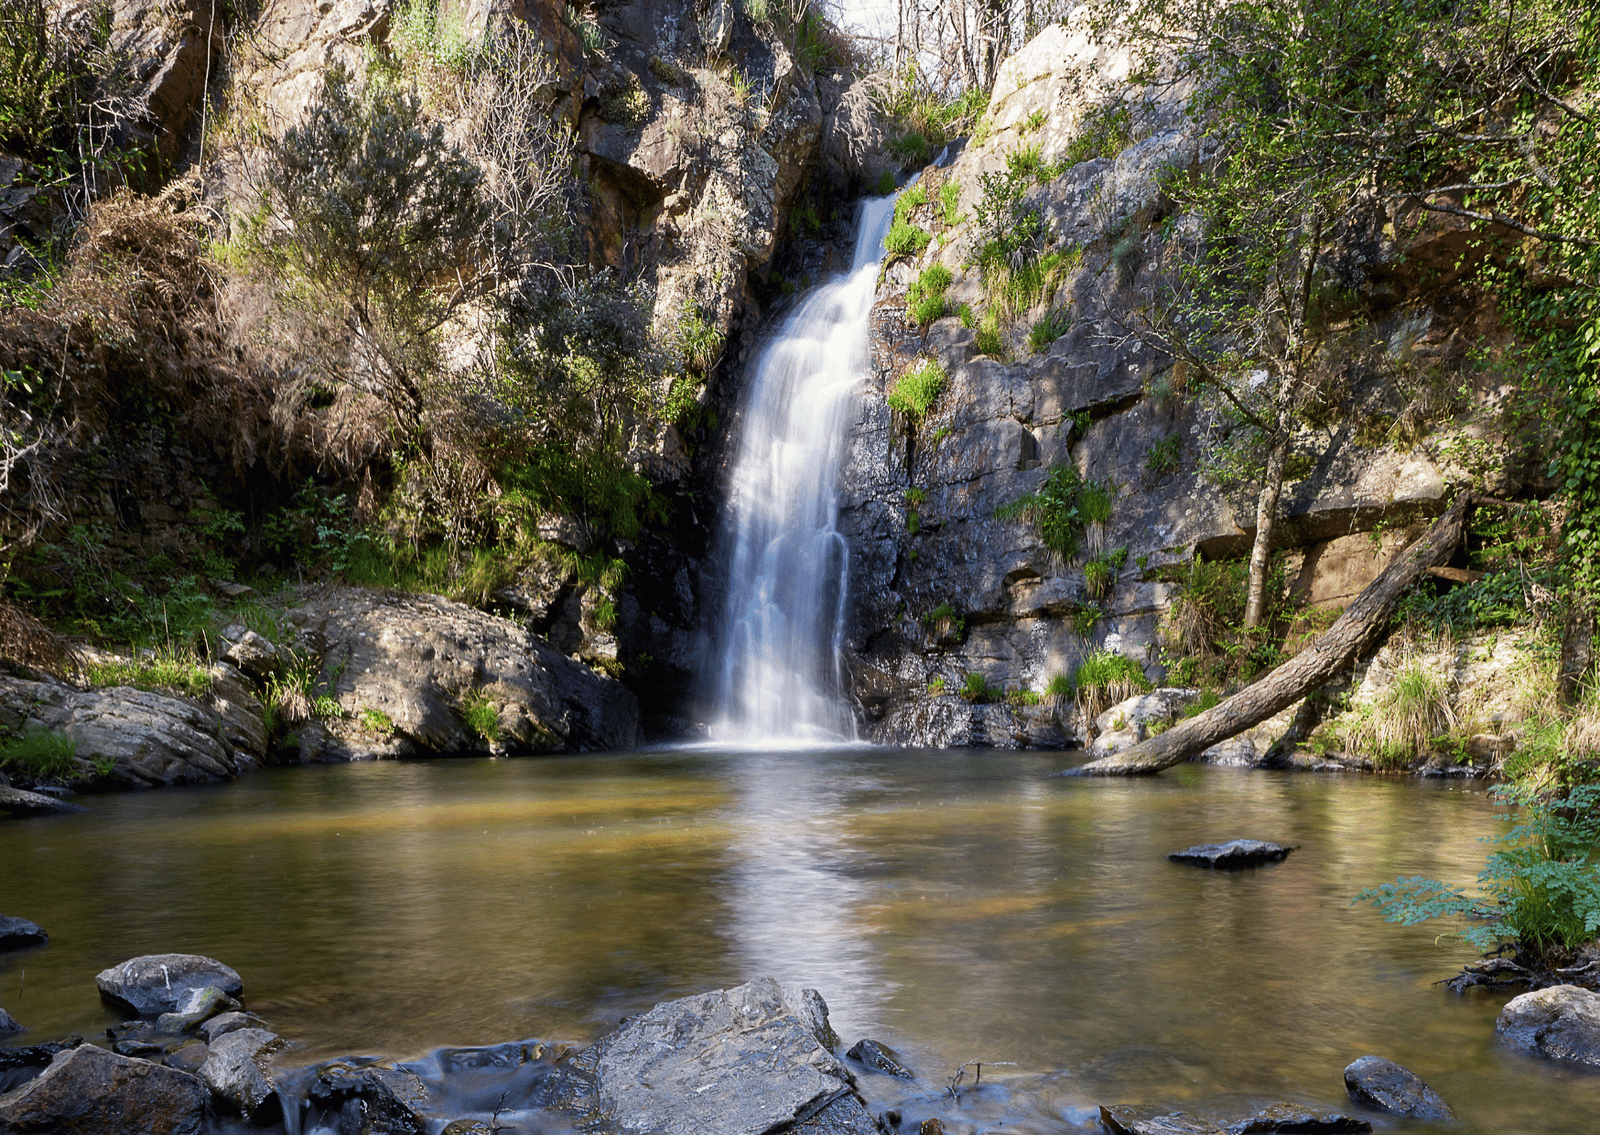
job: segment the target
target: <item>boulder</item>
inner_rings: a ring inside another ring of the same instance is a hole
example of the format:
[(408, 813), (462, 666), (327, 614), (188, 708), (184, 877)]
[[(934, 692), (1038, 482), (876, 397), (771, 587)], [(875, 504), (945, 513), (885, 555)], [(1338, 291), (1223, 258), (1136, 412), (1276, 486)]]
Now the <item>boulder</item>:
[[(321, 658), (327, 673), (336, 675), (333, 693), (352, 718), (324, 720), (336, 750), (356, 759), (369, 754), (375, 744), (396, 755), (449, 754), (482, 749), (486, 740), (466, 725), (462, 707), (472, 701), (488, 701), (497, 711), (497, 745), (506, 753), (615, 750), (634, 747), (640, 741), (637, 699), (622, 685), (555, 651), (513, 621), (435, 596), (391, 593), (331, 585), (289, 614), (301, 630), (297, 648)], [(359, 723), (362, 710), (380, 711), (392, 725), (388, 737), (376, 738)]]
[(318, 1069), (306, 1093), (307, 1099), (315, 1107), (340, 1116), (337, 1127), (341, 1135), (422, 1135), (427, 1123), (423, 1113), (427, 1100), (426, 1088), (418, 1076), (410, 1071), (376, 1065), (356, 1066), (343, 1062), (332, 1062)]
[(243, 673), (259, 681), (263, 681), (280, 672), (281, 662), (277, 647), (268, 639), (242, 625), (236, 624), (225, 627), (220, 636), (225, 644), (223, 659)]
[(26, 1027), (17, 1022), (4, 1008), (0, 1006), (0, 1037), (13, 1036), (26, 1031)]
[(1235, 869), (1282, 861), (1293, 848), (1264, 841), (1245, 839), (1235, 839), (1223, 843), (1198, 845), (1168, 855), (1169, 860), (1208, 868)]
[(900, 1078), (911, 1079), (915, 1076), (901, 1061), (897, 1053), (889, 1047), (871, 1039), (863, 1039), (847, 1051), (846, 1056), (871, 1070), (888, 1074)]
[(0, 1097), (0, 1132), (52, 1132), (61, 1135), (122, 1135), (133, 1132), (159, 1132), (163, 1135), (200, 1135), (209, 1093), (199, 1077), (144, 1060), (124, 1057), (91, 1045), (80, 1045), (58, 1055), (40, 1076)]
[(209, 1046), (202, 1041), (193, 1041), (169, 1053), (164, 1061), (168, 1066), (189, 1073), (199, 1075), (210, 1054)]
[(1228, 1124), (1224, 1129), (1228, 1135), (1266, 1135), (1270, 1133), (1294, 1133), (1298, 1135), (1363, 1135), (1373, 1130), (1372, 1123), (1338, 1113), (1324, 1112), (1294, 1104), (1280, 1103), (1263, 1108), (1247, 1118)]
[(1161, 1108), (1123, 1105), (1101, 1105), (1100, 1118), (1106, 1129), (1114, 1135), (1222, 1135), (1223, 1129), (1211, 1122), (1183, 1113)]
[(266, 1028), (266, 1022), (255, 1014), (246, 1012), (233, 1011), (219, 1014), (200, 1024), (197, 1030), (198, 1035), (207, 1043), (213, 1043), (220, 1037), (237, 1030), (248, 1028)]
[(259, 1028), (247, 1028), (223, 1034), (209, 1046), (209, 1053), (198, 1073), (217, 1097), (227, 1102), (247, 1116), (254, 1114), (273, 1093), (276, 1087), (270, 1069), (272, 1055), (284, 1047), (284, 1041), (274, 1033)]
[(43, 944), (48, 941), (48, 934), (39, 926), (24, 918), (0, 915), (0, 951), (14, 950)]
[(1514, 1047), (1548, 1058), (1600, 1066), (1600, 994), (1573, 985), (1561, 985), (1519, 995), (1506, 1004), (1496, 1021), (1496, 1033)]
[(0, 811), (15, 816), (32, 816), (83, 812), (84, 808), (43, 793), (35, 792), (0, 784)]
[(1438, 1095), (1413, 1073), (1392, 1061), (1368, 1054), (1351, 1063), (1344, 1071), (1345, 1084), (1351, 1097), (1360, 1103), (1388, 1113), (1418, 1119), (1449, 1119), (1453, 1117), (1450, 1109)]
[(685, 1135), (713, 1131), (721, 1135), (758, 1135), (783, 1125), (813, 1135), (873, 1132), (876, 1126), (851, 1087), (850, 1076), (842, 1064), (816, 1041), (805, 1005), (796, 1006), (776, 980), (762, 978), (733, 989), (715, 991), (659, 1004), (578, 1054), (571, 1060), (569, 1082), (559, 1103), (585, 1131), (637, 1135)]
[(1098, 757), (1121, 751), (1151, 735), (1153, 726), (1167, 726), (1177, 719), (1183, 708), (1198, 697), (1198, 691), (1184, 688), (1163, 688), (1128, 698), (1103, 712), (1095, 720), (1097, 735), (1088, 750), (1091, 756)]
[(143, 1017), (152, 1017), (176, 1011), (191, 992), (212, 986), (231, 997), (242, 993), (242, 981), (237, 972), (219, 962), (203, 956), (182, 954), (161, 954), (136, 957), (101, 972), (95, 979), (102, 997)]
[(156, 1021), (156, 1027), (165, 1033), (176, 1035), (190, 1032), (203, 1022), (220, 1013), (242, 1009), (240, 1003), (213, 985), (190, 990), (184, 995), (175, 1011), (160, 1014)]

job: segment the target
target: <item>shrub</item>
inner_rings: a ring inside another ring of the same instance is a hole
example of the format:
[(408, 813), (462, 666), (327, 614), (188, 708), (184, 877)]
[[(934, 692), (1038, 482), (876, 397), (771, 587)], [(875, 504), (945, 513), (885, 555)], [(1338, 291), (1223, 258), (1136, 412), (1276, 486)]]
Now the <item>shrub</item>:
[(1058, 705), (1065, 700), (1074, 696), (1075, 688), (1071, 678), (1064, 674), (1055, 674), (1050, 679), (1046, 686), (1044, 693), (1052, 702)]
[(1101, 157), (1114, 158), (1131, 140), (1131, 110), (1125, 105), (1108, 105), (1090, 109), (1081, 117), (1078, 130), (1066, 148), (1065, 163), (1070, 165)]
[(1116, 269), (1119, 282), (1124, 285), (1131, 283), (1136, 275), (1143, 258), (1143, 240), (1138, 232), (1130, 232), (1115, 243), (1111, 251), (1111, 261)]
[(944, 315), (947, 309), (945, 295), (953, 280), (953, 276), (949, 269), (940, 264), (934, 264), (925, 269), (911, 285), (907, 294), (907, 310), (916, 324), (925, 325)]
[(973, 704), (983, 704), (1004, 696), (1004, 691), (997, 687), (991, 687), (982, 673), (970, 672), (966, 675), (960, 696), (966, 701)]
[(946, 384), (946, 375), (942, 367), (934, 360), (926, 360), (917, 367), (902, 374), (897, 380), (887, 396), (887, 402), (892, 409), (917, 419), (925, 417)]
[(1465, 919), (1461, 935), (1473, 947), (1486, 951), (1499, 942), (1512, 941), (1526, 962), (1545, 967), (1566, 963), (1576, 949), (1593, 940), (1600, 929), (1600, 866), (1593, 857), (1600, 840), (1600, 784), (1574, 787), (1564, 799), (1540, 798), (1517, 786), (1501, 786), (1494, 791), (1501, 804), (1521, 809), (1521, 821), (1491, 841), (1494, 846), (1478, 879), (1485, 893), (1481, 898), (1469, 897), (1463, 888), (1418, 876), (1364, 889), (1351, 902), (1371, 902), (1389, 921), (1409, 925), (1436, 918)]
[(1064, 309), (1056, 309), (1047, 313), (1036, 322), (1030, 330), (1028, 340), (1029, 349), (1038, 354), (1072, 328), (1070, 313)]
[(877, 196), (888, 196), (894, 193), (897, 184), (894, 172), (885, 169), (880, 175), (876, 184)]
[(1098, 599), (1107, 598), (1113, 591), (1118, 573), (1126, 560), (1127, 548), (1120, 548), (1107, 554), (1095, 557), (1084, 564), (1084, 575), (1086, 588), (1091, 596)]
[(958, 213), (960, 188), (956, 181), (946, 181), (940, 187), (938, 196), (941, 209), (941, 219), (946, 228), (952, 228), (961, 223), (965, 219), (965, 215)]
[(1041, 488), (998, 508), (994, 515), (999, 520), (1023, 520), (1032, 523), (1045, 546), (1065, 561), (1077, 554), (1087, 523), (1107, 521), (1110, 517), (1112, 494), (1110, 485), (1083, 479), (1072, 464), (1052, 465)]
[(1131, 659), (1111, 651), (1100, 650), (1091, 654), (1079, 664), (1073, 679), (1078, 707), (1084, 719), (1091, 722), (1108, 708), (1136, 694), (1149, 691), (1152, 687), (1145, 677), (1142, 667)]
[(1413, 656), (1404, 660), (1397, 670), (1392, 681), (1369, 706), (1354, 714), (1345, 734), (1346, 744), (1355, 751), (1371, 753), (1374, 765), (1380, 768), (1400, 768), (1419, 755), (1433, 737), (1453, 729), (1457, 723), (1449, 701), (1447, 682), (1421, 659)]
[(889, 139), (886, 147), (889, 153), (905, 164), (909, 165), (926, 163), (929, 146), (926, 138), (920, 131), (912, 130)]
[(964, 631), (964, 619), (958, 615), (948, 601), (941, 603), (924, 617), (924, 624), (941, 637), (952, 636), (959, 638)]
[(999, 360), (1004, 360), (1007, 353), (1000, 331), (998, 314), (992, 309), (985, 311), (978, 325), (975, 340), (975, 348), (979, 354), (987, 355)]
[(392, 719), (386, 712), (370, 707), (362, 709), (357, 716), (358, 723), (363, 730), (382, 736), (390, 736), (394, 731), (395, 727)]
[(1162, 476), (1174, 472), (1179, 468), (1181, 440), (1178, 435), (1174, 434), (1163, 438), (1154, 443), (1147, 452), (1145, 462), (1145, 471), (1154, 476)]

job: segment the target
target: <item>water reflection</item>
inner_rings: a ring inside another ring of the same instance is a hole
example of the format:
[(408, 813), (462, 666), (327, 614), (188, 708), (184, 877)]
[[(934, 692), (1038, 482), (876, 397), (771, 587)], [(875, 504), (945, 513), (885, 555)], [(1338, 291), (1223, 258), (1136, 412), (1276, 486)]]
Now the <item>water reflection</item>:
[[(1334, 1108), (1344, 1104), (1340, 1069), (1367, 1051), (1410, 1065), (1455, 1105), (1466, 1132), (1586, 1133), (1600, 1080), (1502, 1051), (1491, 1036), (1501, 998), (1457, 998), (1432, 985), (1467, 954), (1433, 944), (1434, 930), (1390, 927), (1348, 897), (1372, 881), (1419, 873), (1470, 883), (1496, 821), (1481, 792), (1469, 786), (1191, 768), (1135, 782), (1055, 779), (1056, 757), (990, 753), (833, 750), (756, 753), (707, 749), (544, 761), (467, 760), (264, 771), (231, 785), (95, 799), (88, 814), (0, 825), (0, 911), (34, 919), (52, 932), (47, 948), (0, 957), (0, 1001), (41, 1040), (114, 1022), (95, 997), (93, 974), (134, 954), (176, 950), (217, 956), (244, 974), (248, 1004), (302, 1046), (294, 1060), (368, 1051), (410, 1058), (433, 1048), (535, 1036), (582, 1042), (657, 1001), (766, 974), (823, 991), (846, 1043), (870, 1034), (902, 1050), (933, 1092), (963, 1060), (1015, 1060), (1018, 1074), (1050, 1074), (1005, 1107), (1009, 1129), (1055, 1130), (1101, 1099), (1202, 1106), (1283, 1098)], [(1166, 862), (1168, 850), (1238, 835), (1297, 844), (1287, 862), (1257, 871), (1214, 874)]]

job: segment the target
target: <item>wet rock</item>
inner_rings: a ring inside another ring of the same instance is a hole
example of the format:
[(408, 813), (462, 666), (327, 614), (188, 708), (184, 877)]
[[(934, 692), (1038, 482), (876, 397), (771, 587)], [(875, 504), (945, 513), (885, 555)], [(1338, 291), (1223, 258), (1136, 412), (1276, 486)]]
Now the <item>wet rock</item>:
[(12, 1036), (23, 1032), (27, 1029), (15, 1020), (4, 1008), (0, 1006), (0, 1037)]
[(1600, 994), (1572, 985), (1561, 985), (1519, 995), (1506, 1004), (1496, 1021), (1496, 1033), (1514, 1047), (1548, 1058), (1600, 1066)]
[(821, 1047), (831, 1053), (843, 1043), (829, 1022), (829, 1012), (826, 1002), (817, 990), (809, 988), (784, 987), (783, 996), (786, 1004)]
[(427, 1099), (426, 1087), (413, 1072), (375, 1065), (355, 1066), (340, 1062), (334, 1062), (319, 1068), (307, 1091), (307, 1098), (314, 1106), (339, 1116), (337, 1127), (341, 1135), (421, 1135), (425, 1128), (423, 1110)]
[(101, 972), (95, 979), (102, 997), (143, 1017), (153, 1017), (178, 1010), (181, 1002), (193, 991), (212, 986), (231, 997), (242, 993), (242, 981), (238, 973), (226, 965), (204, 956), (181, 954), (159, 954), (136, 957)]
[(875, 1124), (850, 1086), (849, 1074), (839, 1060), (820, 1045), (807, 1021), (776, 981), (765, 977), (740, 986), (665, 1002), (631, 1020), (572, 1059), (569, 1089), (559, 1106), (574, 1114), (582, 1129), (600, 1134), (625, 1131), (638, 1135), (684, 1135), (712, 1131), (722, 1135), (757, 1135), (784, 1124), (808, 1135), (839, 1135), (874, 1132)]
[(1228, 1135), (1265, 1135), (1269, 1133), (1294, 1133), (1298, 1135), (1363, 1135), (1373, 1130), (1372, 1123), (1338, 1113), (1316, 1111), (1296, 1104), (1280, 1103), (1262, 1109), (1249, 1117), (1227, 1125), (1224, 1129)]
[(1235, 839), (1224, 843), (1199, 845), (1167, 855), (1170, 860), (1208, 868), (1234, 869), (1281, 861), (1294, 849), (1268, 842), (1246, 839)]
[(80, 1045), (57, 1056), (39, 1076), (0, 1097), (0, 1132), (56, 1132), (74, 1135), (119, 1135), (134, 1132), (159, 1132), (163, 1135), (199, 1135), (209, 1093), (199, 1077), (144, 1060), (127, 1058), (91, 1045)]
[(159, 1030), (148, 1021), (131, 1021), (107, 1028), (106, 1035), (112, 1041), (111, 1050), (119, 1055), (156, 1060), (162, 1060), (168, 1052), (182, 1044), (181, 1040)]
[(1113, 1135), (1222, 1135), (1223, 1129), (1208, 1121), (1167, 1109), (1141, 1106), (1117, 1105), (1113, 1106), (1101, 1105), (1100, 1120)]
[(197, 1030), (198, 1035), (208, 1043), (213, 1043), (220, 1037), (232, 1032), (247, 1028), (266, 1028), (266, 1021), (252, 1013), (236, 1011), (222, 1013), (202, 1023)]
[(165, 1062), (170, 1067), (193, 1074), (198, 1074), (209, 1056), (210, 1050), (208, 1045), (198, 1041), (187, 1044), (168, 1054)]
[(846, 1052), (847, 1057), (874, 1071), (885, 1073), (899, 1078), (912, 1079), (915, 1075), (901, 1062), (897, 1053), (889, 1047), (871, 1039), (863, 1039)]
[(174, 1035), (188, 1033), (210, 1018), (226, 1011), (236, 1011), (242, 1008), (239, 1002), (213, 985), (189, 990), (181, 1000), (177, 1009), (172, 1012), (160, 1014), (156, 1021), (156, 1027), (162, 1031)]
[(262, 1029), (248, 1028), (224, 1034), (209, 1046), (209, 1053), (198, 1073), (217, 1097), (226, 1101), (245, 1115), (253, 1115), (276, 1090), (270, 1070), (272, 1055), (284, 1047), (284, 1041), (275, 1034)]
[(67, 802), (46, 794), (8, 786), (0, 786), (0, 811), (15, 816), (29, 816), (76, 813), (86, 810), (80, 806)]
[(1440, 1097), (1412, 1072), (1387, 1059), (1368, 1054), (1351, 1063), (1344, 1071), (1345, 1083), (1350, 1096), (1358, 1102), (1388, 1113), (1418, 1119), (1452, 1119), (1452, 1112)]
[(43, 944), (48, 941), (48, 935), (42, 928), (28, 920), (10, 916), (0, 916), (0, 951), (15, 950)]
[(58, 1055), (82, 1043), (82, 1036), (72, 1035), (62, 1041), (29, 1046), (0, 1047), (0, 1093), (7, 1092), (35, 1077)]

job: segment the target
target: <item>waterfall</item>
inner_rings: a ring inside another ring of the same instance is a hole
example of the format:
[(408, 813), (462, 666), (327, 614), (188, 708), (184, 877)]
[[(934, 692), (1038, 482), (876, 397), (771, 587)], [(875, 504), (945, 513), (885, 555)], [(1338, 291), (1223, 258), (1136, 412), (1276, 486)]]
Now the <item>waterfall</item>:
[(837, 529), (837, 485), (855, 389), (868, 370), (869, 321), (884, 236), (893, 215), (893, 196), (863, 201), (851, 272), (818, 287), (799, 304), (760, 356), (746, 394), (742, 432), (732, 472), (723, 544), (728, 556), (727, 596), (720, 627), (711, 732), (717, 741), (854, 740), (854, 715), (842, 696), (842, 644), (849, 569), (847, 548)]

